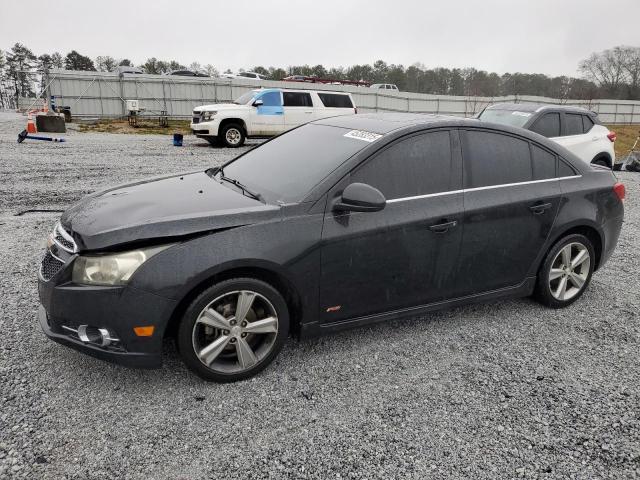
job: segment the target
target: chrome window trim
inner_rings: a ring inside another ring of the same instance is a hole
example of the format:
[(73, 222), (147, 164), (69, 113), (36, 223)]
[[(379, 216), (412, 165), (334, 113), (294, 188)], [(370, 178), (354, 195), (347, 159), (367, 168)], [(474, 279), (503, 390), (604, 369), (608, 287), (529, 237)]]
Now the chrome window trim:
[[(53, 232), (52, 239), (55, 244), (63, 250), (69, 253), (77, 253), (77, 247), (76, 243), (70, 234), (63, 228), (59, 222), (55, 226)], [(73, 245), (73, 248), (71, 249), (64, 245), (60, 242), (56, 240), (56, 233), (58, 233), (66, 240)]]
[(487, 186), (464, 189), (414, 196), (397, 198), (388, 200), (386, 203), (395, 203), (414, 200), (457, 194), (462, 193), (486, 190), (533, 184), (553, 182), (570, 179), (582, 178), (582, 175), (575, 175), (571, 176), (559, 177), (549, 179), (535, 180), (530, 181), (496, 185)]

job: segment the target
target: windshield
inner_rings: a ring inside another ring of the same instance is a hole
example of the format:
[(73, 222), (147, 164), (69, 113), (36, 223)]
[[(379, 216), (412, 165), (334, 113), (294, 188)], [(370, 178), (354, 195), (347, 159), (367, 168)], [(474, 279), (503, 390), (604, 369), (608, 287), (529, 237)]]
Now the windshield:
[(241, 105), (245, 105), (251, 101), (256, 94), (258, 92), (254, 91), (250, 91), (242, 95), (232, 102), (235, 104)]
[(335, 169), (370, 143), (366, 141), (344, 136), (350, 129), (314, 124), (307, 124), (275, 138), (252, 150), (224, 166), (224, 175), (240, 182), (256, 193), (261, 195), (270, 203), (289, 203), (301, 201), (313, 188)]
[(480, 115), (479, 119), (482, 121), (492, 122), (502, 124), (518, 127), (522, 127), (531, 117), (532, 113), (509, 110), (487, 109)]

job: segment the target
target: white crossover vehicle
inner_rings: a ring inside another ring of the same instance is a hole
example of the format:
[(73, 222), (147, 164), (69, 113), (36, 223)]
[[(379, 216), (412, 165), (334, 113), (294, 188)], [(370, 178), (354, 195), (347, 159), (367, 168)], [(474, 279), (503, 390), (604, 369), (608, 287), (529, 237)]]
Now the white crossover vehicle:
[(357, 110), (349, 93), (341, 92), (297, 90), (290, 89), (270, 88), (249, 91), (230, 104), (215, 104), (199, 106), (194, 109), (190, 128), (196, 136), (207, 140), (212, 144), (219, 142), (226, 147), (240, 147), (247, 137), (264, 137), (273, 136), (300, 125), (318, 119), (334, 116), (354, 114)]
[(616, 134), (600, 123), (596, 113), (577, 107), (552, 105), (502, 103), (489, 106), (478, 116), (479, 120), (521, 127), (547, 137), (563, 146), (587, 163), (601, 165), (612, 169), (615, 162), (614, 142), (616, 138)]

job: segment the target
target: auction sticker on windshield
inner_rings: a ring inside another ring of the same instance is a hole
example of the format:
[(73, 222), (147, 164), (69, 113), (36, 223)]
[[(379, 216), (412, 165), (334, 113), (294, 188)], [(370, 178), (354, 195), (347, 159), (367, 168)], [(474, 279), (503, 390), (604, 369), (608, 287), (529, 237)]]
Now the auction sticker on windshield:
[(356, 139), (368, 142), (373, 142), (381, 137), (383, 135), (370, 132), (359, 130), (352, 130), (344, 135), (344, 137)]

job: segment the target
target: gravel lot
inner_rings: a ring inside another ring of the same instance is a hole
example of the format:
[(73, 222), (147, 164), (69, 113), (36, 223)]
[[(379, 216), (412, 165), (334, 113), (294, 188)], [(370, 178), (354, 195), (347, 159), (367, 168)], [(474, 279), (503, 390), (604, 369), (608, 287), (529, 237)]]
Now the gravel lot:
[(302, 342), (290, 341), (275, 364), (253, 380), (229, 385), (207, 384), (187, 372), (171, 343), (167, 342), (164, 368), (151, 371), (130, 370), (93, 359), (47, 340), (37, 325), (36, 273), (45, 237), (60, 213), (14, 214), (29, 208), (60, 209), (99, 187), (157, 174), (204, 169), (236, 154), (190, 138), (182, 149), (173, 147), (168, 136), (152, 136), (68, 133), (68, 144), (15, 141), (26, 120), (14, 114), (0, 112), (0, 232), (2, 248), (0, 267), (0, 478), (151, 478), (155, 479), (238, 478), (640, 478), (640, 174), (620, 173), (627, 187), (627, 216), (617, 251), (581, 300), (567, 310), (550, 311), (525, 298), (450, 310)]

